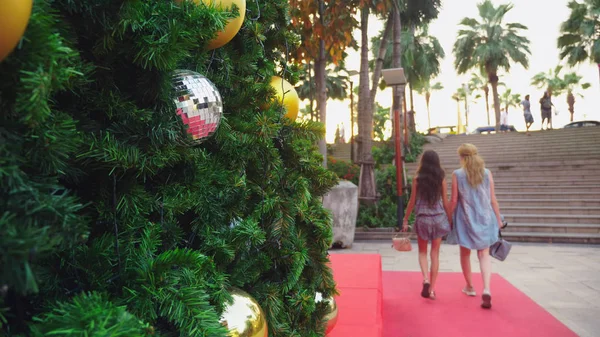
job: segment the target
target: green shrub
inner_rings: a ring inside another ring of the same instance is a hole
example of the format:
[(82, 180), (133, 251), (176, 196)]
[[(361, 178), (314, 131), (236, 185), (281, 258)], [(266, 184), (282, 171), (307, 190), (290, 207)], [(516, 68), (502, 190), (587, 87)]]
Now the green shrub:
[(328, 159), (328, 169), (333, 172), (341, 179), (347, 180), (353, 183), (358, 186), (359, 179), (360, 173), (360, 166), (356, 164), (350, 162), (339, 160), (329, 156)]
[[(382, 227), (394, 227), (398, 226), (397, 211), (396, 178), (396, 171), (395, 166), (389, 166), (381, 170), (376, 170), (376, 176), (377, 192), (380, 198), (376, 204), (369, 205), (361, 203), (357, 221), (357, 226), (373, 228)], [(410, 197), (410, 187), (405, 192), (403, 201), (405, 208)], [(407, 185), (411, 187), (411, 180), (409, 179)], [(412, 223), (412, 217), (410, 221)]]

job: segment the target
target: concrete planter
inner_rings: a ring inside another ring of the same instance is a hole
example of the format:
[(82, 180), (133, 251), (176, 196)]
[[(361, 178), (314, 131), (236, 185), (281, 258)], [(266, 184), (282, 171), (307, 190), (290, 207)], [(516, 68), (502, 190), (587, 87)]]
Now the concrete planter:
[(333, 213), (333, 244), (341, 246), (343, 248), (350, 248), (353, 244), (356, 227), (356, 223), (358, 208), (358, 187), (351, 182), (347, 181), (341, 181), (338, 185), (331, 190), (323, 199), (323, 205)]

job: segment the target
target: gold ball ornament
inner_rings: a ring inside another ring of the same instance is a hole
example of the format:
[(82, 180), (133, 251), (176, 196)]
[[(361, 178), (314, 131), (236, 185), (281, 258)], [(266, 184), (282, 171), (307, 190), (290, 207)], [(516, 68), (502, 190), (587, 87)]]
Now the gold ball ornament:
[[(238, 7), (239, 13), (237, 17), (228, 21), (223, 31), (219, 31), (214, 39), (210, 41), (207, 47), (210, 50), (220, 48), (232, 40), (239, 31), (245, 19), (246, 5), (246, 0), (192, 0), (198, 5), (201, 1), (208, 6), (215, 6), (218, 10), (223, 10), (227, 9), (231, 10), (234, 4)], [(179, 3), (184, 0), (175, 0)]]
[(33, 0), (0, 0), (0, 62), (9, 55), (18, 44), (25, 31), (31, 15)]
[(276, 91), (275, 100), (286, 108), (287, 112), (286, 111), (285, 117), (293, 121), (295, 121), (298, 115), (299, 110), (300, 100), (297, 92), (293, 86), (288, 82), (280, 77), (276, 76), (273, 76), (270, 83), (271, 87)]
[(266, 316), (256, 300), (247, 293), (237, 288), (233, 288), (229, 290), (233, 298), (233, 302), (228, 304), (225, 308), (220, 320), (221, 324), (227, 328), (229, 337), (268, 337), (268, 328)]
[(333, 330), (337, 323), (338, 317), (338, 310), (337, 305), (333, 297), (324, 299), (321, 293), (317, 291), (315, 298), (315, 303), (325, 302), (328, 307), (327, 313), (323, 318), (326, 323), (326, 328), (325, 335), (329, 334)]

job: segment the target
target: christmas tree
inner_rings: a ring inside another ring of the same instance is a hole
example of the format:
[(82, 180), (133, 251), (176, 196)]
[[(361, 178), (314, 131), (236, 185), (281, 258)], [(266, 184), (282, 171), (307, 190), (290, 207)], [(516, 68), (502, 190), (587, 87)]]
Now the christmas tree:
[[(20, 42), (0, 64), (0, 331), (7, 336), (227, 336), (227, 329), (219, 321), (224, 308), (230, 303), (232, 286), (245, 290), (259, 303), (265, 313), (270, 336), (303, 337), (323, 336), (326, 304), (314, 302), (317, 291), (328, 297), (336, 291), (326, 253), (331, 241), (331, 220), (320, 199), (336, 182), (334, 175), (319, 166), (322, 160), (315, 143), (325, 134), (321, 125), (309, 122), (297, 123), (286, 118), (282, 105), (266, 103), (272, 98), (271, 77), (277, 74), (294, 83), (298, 71), (287, 58), (299, 39), (290, 32), (287, 0), (250, 0), (245, 7), (216, 8), (199, 2), (152, 0), (35, 0), (26, 30)], [(198, 144), (176, 112), (173, 73), (180, 68), (204, 74), (219, 90), (223, 103), (223, 116), (215, 134)], [(232, 40), (220, 48), (209, 49), (209, 44), (229, 21), (244, 15), (243, 25)], [(0, 20), (13, 14), (0, 11)]]

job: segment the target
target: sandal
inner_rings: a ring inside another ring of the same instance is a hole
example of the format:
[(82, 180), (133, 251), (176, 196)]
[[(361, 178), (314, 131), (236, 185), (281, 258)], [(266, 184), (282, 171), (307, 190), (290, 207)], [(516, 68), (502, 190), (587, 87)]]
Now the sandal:
[(482, 296), (482, 302), (481, 307), (485, 309), (489, 309), (492, 307), (491, 300), (491, 295), (489, 294), (484, 293)]
[(429, 299), (434, 300), (436, 299), (436, 296), (435, 291), (431, 291), (429, 297)]
[(423, 286), (422, 290), (421, 295), (423, 298), (428, 298), (430, 295), (430, 284), (427, 280), (423, 282)]

